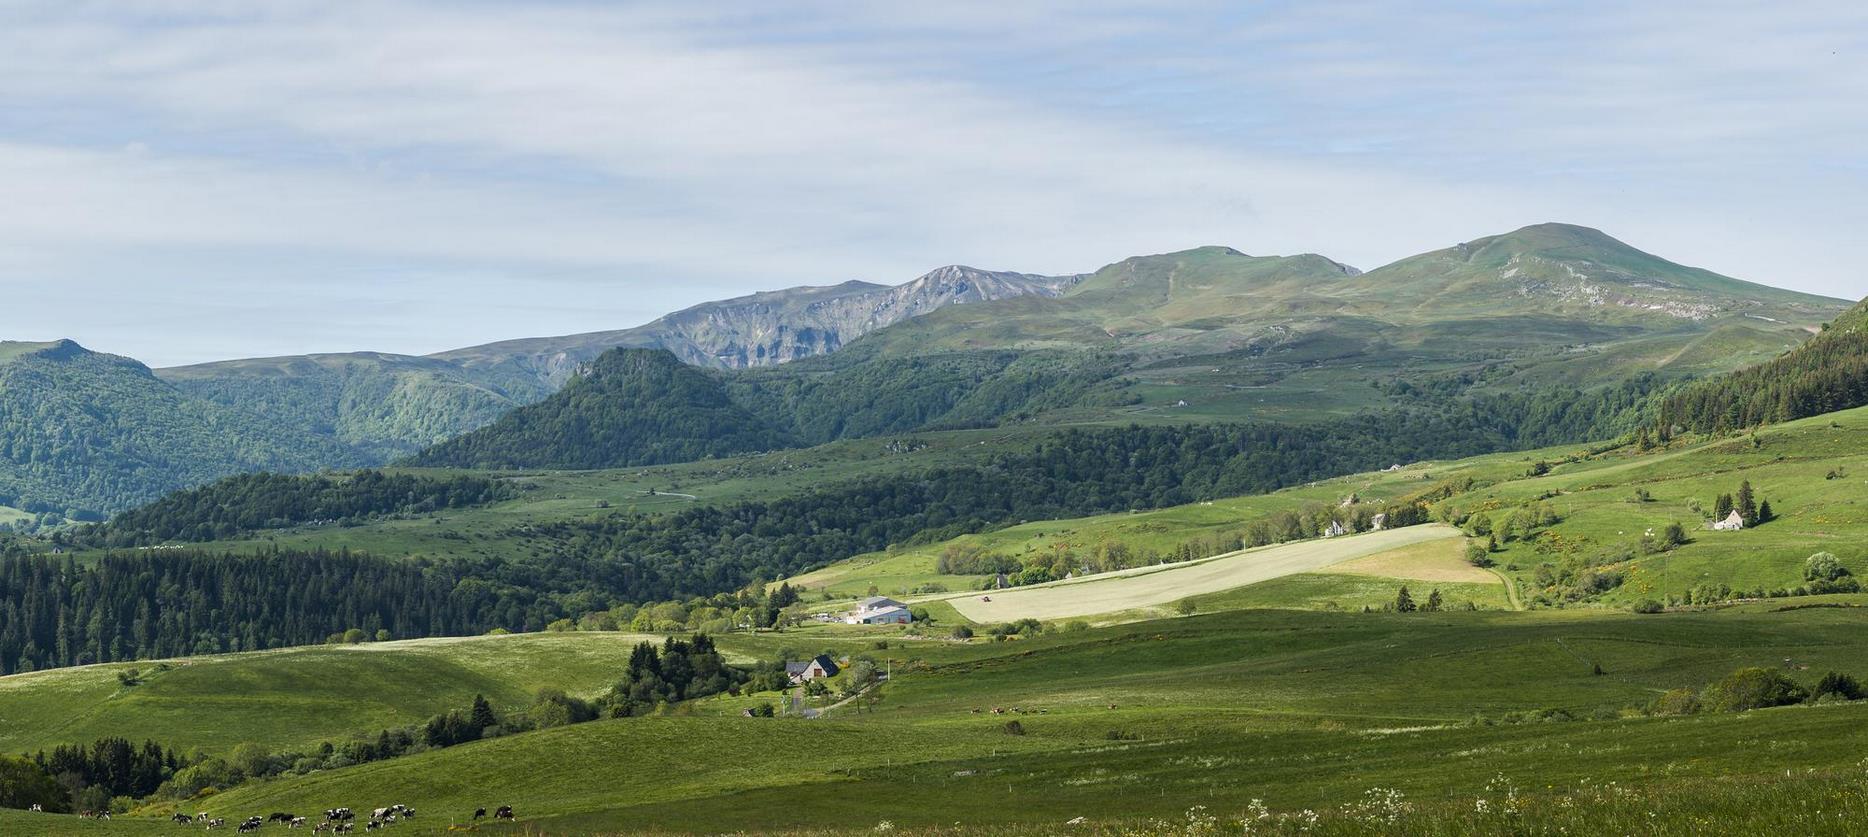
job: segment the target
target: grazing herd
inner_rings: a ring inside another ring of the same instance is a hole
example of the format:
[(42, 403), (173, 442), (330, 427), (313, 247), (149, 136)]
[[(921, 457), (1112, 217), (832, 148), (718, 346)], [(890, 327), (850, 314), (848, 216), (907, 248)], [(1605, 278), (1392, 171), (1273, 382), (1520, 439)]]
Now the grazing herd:
[[(313, 834), (350, 834), (356, 826), (357, 815), (350, 807), (326, 809), (322, 821), (312, 827)], [(377, 830), (416, 816), (416, 810), (401, 803), (374, 809), (363, 823), (365, 831)], [(252, 816), (240, 822), (234, 829), (240, 833), (256, 832), (268, 823), (278, 823), (294, 830), (311, 824), (307, 817), (283, 812), (276, 812), (266, 817)], [(200, 824), (209, 830), (221, 829), (229, 823), (226, 819), (203, 812), (194, 815), (178, 812), (171, 816), (171, 821), (180, 825)], [(511, 805), (501, 805), (491, 814), (494, 820), (512, 821), (516, 818)], [(109, 812), (87, 812), (80, 813), (80, 817), (109, 820)], [(477, 808), (472, 815), (472, 820), (477, 821), (489, 816), (486, 808)], [(29, 810), (40, 813), (43, 809), (39, 804), (32, 804)]]
[[(341, 807), (326, 810), (322, 820), (311, 827), (314, 834), (347, 834), (353, 832), (357, 824), (358, 816), (352, 808)], [(361, 823), (366, 831), (376, 830), (416, 816), (416, 809), (400, 804), (373, 809)], [(267, 817), (252, 816), (239, 823), (235, 830), (240, 833), (255, 832), (268, 823), (282, 824), (291, 829), (299, 829), (311, 823), (307, 817), (283, 812), (276, 812)], [(204, 812), (193, 815), (177, 812), (170, 818), (173, 822), (184, 825), (199, 824), (210, 830), (226, 827), (228, 820)], [(493, 815), (495, 820), (511, 820), (515, 818), (512, 806), (499, 806)], [(475, 821), (487, 817), (487, 809), (479, 808), (472, 814)]]

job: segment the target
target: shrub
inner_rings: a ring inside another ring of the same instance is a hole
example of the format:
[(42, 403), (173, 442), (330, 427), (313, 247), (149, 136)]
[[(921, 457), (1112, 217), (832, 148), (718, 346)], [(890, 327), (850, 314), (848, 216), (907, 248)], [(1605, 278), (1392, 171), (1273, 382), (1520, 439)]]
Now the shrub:
[(1477, 542), (1469, 542), (1466, 547), (1465, 558), (1467, 562), (1476, 567), (1485, 568), (1492, 567), (1496, 563), (1490, 556), (1489, 551), (1485, 545)]
[(974, 631), (967, 625), (959, 625), (954, 627), (951, 633), (952, 637), (956, 639), (965, 640), (971, 639), (974, 635)]
[(1699, 711), (1701, 705), (1698, 697), (1692, 689), (1680, 688), (1668, 691), (1655, 699), (1649, 710), (1650, 714), (1664, 716), (1677, 716), (1694, 714)]
[(1017, 720), (1012, 720), (1007, 722), (1003, 725), (1002, 730), (1006, 735), (1022, 736), (1026, 734), (1021, 722)]
[(1851, 574), (1833, 554), (1825, 551), (1813, 554), (1806, 559), (1804, 570), (1804, 579), (1808, 581), (1827, 581), (1832, 582)]
[(1662, 603), (1653, 599), (1645, 599), (1632, 606), (1631, 611), (1638, 614), (1653, 614), (1662, 612), (1664, 607)]
[(1708, 687), (1703, 700), (1706, 710), (1720, 712), (1741, 711), (1800, 703), (1808, 697), (1808, 692), (1776, 669), (1753, 667), (1738, 670)]

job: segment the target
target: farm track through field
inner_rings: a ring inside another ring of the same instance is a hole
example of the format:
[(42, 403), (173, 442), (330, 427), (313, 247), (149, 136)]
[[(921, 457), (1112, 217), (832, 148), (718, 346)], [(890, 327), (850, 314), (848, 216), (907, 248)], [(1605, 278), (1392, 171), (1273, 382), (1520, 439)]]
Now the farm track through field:
[(944, 597), (966, 618), (981, 622), (1001, 622), (1025, 618), (1052, 619), (1103, 614), (1166, 604), (1191, 596), (1227, 590), (1293, 574), (1313, 571), (1340, 562), (1437, 539), (1461, 537), (1461, 531), (1439, 523), (1328, 539), (1318, 539), (1244, 550), (1200, 561), (1157, 567), (1141, 568), (1022, 588)]

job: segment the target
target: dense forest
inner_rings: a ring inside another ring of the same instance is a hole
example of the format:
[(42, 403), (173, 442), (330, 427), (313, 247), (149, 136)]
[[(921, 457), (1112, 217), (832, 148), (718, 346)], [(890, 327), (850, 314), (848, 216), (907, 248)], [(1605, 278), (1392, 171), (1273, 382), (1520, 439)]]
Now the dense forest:
[(540, 628), (559, 616), (556, 605), (527, 590), (497, 586), (468, 576), (476, 567), (381, 560), (339, 552), (268, 552), (255, 555), (221, 555), (178, 550), (106, 555), (89, 564), (43, 556), (0, 560), (0, 673), (119, 660), (170, 657), (320, 643), (351, 630), (400, 637), (477, 634), (496, 626), (521, 631)]
[(419, 513), (484, 504), (514, 497), (518, 492), (510, 484), (489, 478), (464, 475), (440, 478), (364, 470), (348, 476), (319, 475), (297, 476), (262, 473), (233, 476), (202, 487), (174, 492), (151, 504), (124, 513), (103, 524), (90, 525), (58, 540), (85, 546), (118, 548), (175, 541), (204, 541), (234, 537), (242, 533), (297, 524), (323, 522), (341, 524), (382, 516)]
[(97, 520), (112, 511), (155, 499), (167, 491), (234, 473), (264, 469), (294, 471), (362, 464), (353, 452), (333, 442), (258, 423), (216, 404), (192, 398), (160, 380), (137, 361), (92, 352), (66, 340), (50, 344), (0, 344), (0, 504), (35, 512), (51, 512), (74, 520)]
[(404, 464), (441, 467), (591, 469), (676, 462), (915, 430), (986, 426), (1063, 406), (1114, 402), (1126, 397), (1112, 381), (1118, 366), (1107, 357), (1002, 351), (945, 353), (911, 357), (865, 357), (861, 350), (769, 368), (730, 374), (687, 366), (664, 350), (616, 349), (602, 355), (558, 393), (537, 404), (517, 409), (490, 425), (411, 456)]
[(793, 446), (796, 441), (730, 399), (720, 374), (683, 364), (670, 353), (661, 350), (619, 349), (603, 353), (559, 392), (537, 404), (513, 410), (494, 423), (421, 452), (407, 459), (405, 464), (442, 467), (591, 469), (627, 465), (690, 461), (721, 455)]
[(1691, 385), (1666, 398), (1660, 407), (1658, 425), (1664, 433), (1677, 428), (1701, 432), (1725, 432), (1868, 405), (1868, 300), (1851, 309), (1806, 343), (1771, 361)]

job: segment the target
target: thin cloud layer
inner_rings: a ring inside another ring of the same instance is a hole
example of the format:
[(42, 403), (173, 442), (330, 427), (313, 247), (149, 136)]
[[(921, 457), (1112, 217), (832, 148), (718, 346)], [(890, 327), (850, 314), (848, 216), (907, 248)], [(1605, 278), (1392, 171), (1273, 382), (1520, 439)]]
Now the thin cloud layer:
[(904, 280), (943, 263), (1046, 272), (1084, 271), (1128, 255), (1217, 242), (1264, 253), (1318, 251), (1365, 268), (1454, 241), (1548, 219), (1592, 224), (1665, 256), (1767, 283), (1857, 297), (1864, 167), (1858, 148), (1863, 93), (1864, 12), (1848, 6), (1825, 8), (1511, 6), (1462, 14), (1382, 5), (1301, 4), (1241, 13), (1227, 5), (954, 3), (914, 9), (684, 5), (168, 2), (0, 9), (0, 171), (10, 199), (0, 208), (0, 338), (70, 337), (160, 364), (317, 350), (428, 351), (500, 338), (629, 326), (698, 300), (791, 284)]

